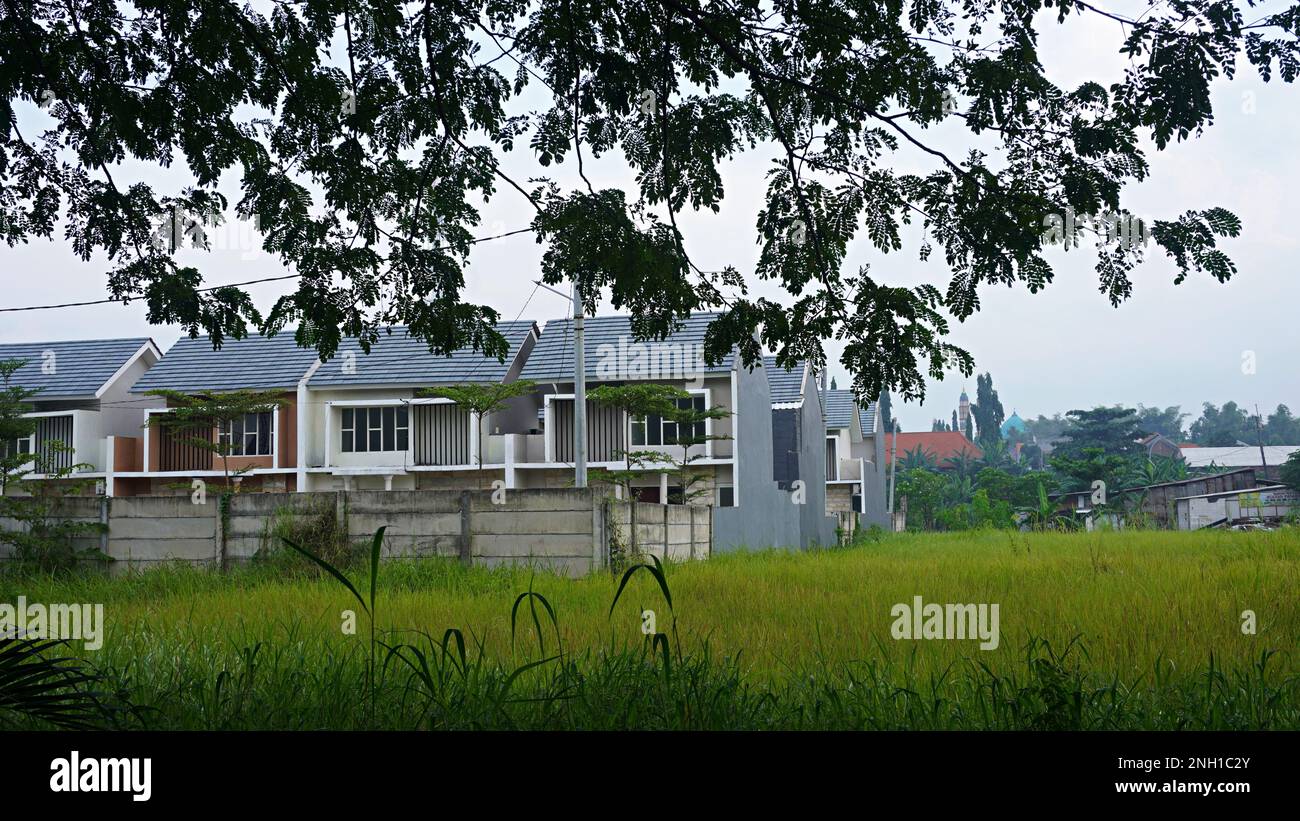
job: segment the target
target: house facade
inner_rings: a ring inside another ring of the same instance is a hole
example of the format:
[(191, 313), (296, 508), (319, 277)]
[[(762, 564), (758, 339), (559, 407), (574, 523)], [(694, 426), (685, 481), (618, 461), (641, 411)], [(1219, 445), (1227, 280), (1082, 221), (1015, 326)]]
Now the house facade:
[(333, 359), (314, 368), (299, 393), (302, 439), (296, 486), (304, 490), (470, 488), (504, 479), (507, 487), (519, 487), (513, 465), (522, 454), (520, 440), (536, 422), (528, 397), (512, 398), (505, 409), (482, 419), (448, 399), (420, 395), (441, 386), (511, 383), (517, 380), (540, 334), (533, 321), (500, 322), (496, 327), (510, 346), (504, 362), (467, 348), (446, 356), (431, 354), (426, 343), (411, 336), (405, 327), (394, 328), (364, 352), (355, 340), (347, 340)]
[[(198, 485), (236, 484), (242, 491), (298, 492), (339, 490), (468, 489), (476, 487), (565, 488), (574, 482), (574, 337), (571, 319), (538, 325), (526, 319), (497, 326), (509, 345), (504, 362), (467, 349), (438, 357), (400, 326), (380, 336), (367, 353), (355, 340), (345, 340), (334, 357), (322, 364), (313, 348), (300, 347), (292, 333), (224, 340), (218, 349), (207, 336), (180, 339), (163, 357), (148, 339), (118, 346), (102, 377), (82, 379), (74, 389), (53, 392), (37, 412), (69, 415), (78, 460), (92, 462), (109, 496), (188, 494)], [(704, 333), (716, 314), (694, 314), (663, 341), (637, 341), (630, 316), (602, 316), (585, 320), (586, 388), (644, 382), (672, 385), (683, 392), (682, 405), (721, 413), (684, 431), (669, 417), (639, 416), (587, 400), (587, 460), (591, 485), (607, 484), (615, 497), (624, 490), (610, 473), (626, 469), (629, 452), (639, 457), (630, 493), (641, 502), (705, 504), (715, 509), (714, 539), (717, 550), (834, 543), (836, 521), (828, 512), (828, 469), (864, 494), (862, 476), (874, 439), (862, 434), (863, 417), (854, 413), (845, 452), (828, 458), (827, 398), (806, 365), (787, 371), (771, 362), (745, 367), (734, 350), (712, 365), (704, 361)], [(276, 397), (278, 406), (206, 429), (179, 431), (156, 418), (177, 411), (164, 391), (199, 397), (241, 390), (265, 391)], [(504, 384), (531, 379), (536, 386), (482, 419), (449, 399), (425, 394), (432, 388), (473, 384)], [(79, 413), (108, 414), (93, 402), (112, 397), (112, 424), (80, 420)], [(83, 354), (57, 353), (63, 368), (88, 361)]]
[[(36, 420), (36, 431), (24, 441), (5, 443), (5, 448), (41, 456), (31, 465), (29, 478), (41, 478), (57, 472), (71, 471), (71, 476), (79, 485), (82, 480), (109, 481), (116, 469), (130, 468), (139, 462), (140, 413), (154, 403), (131, 392), (135, 384), (162, 357), (158, 348), (150, 338), (114, 339), (11, 344), (0, 345), (0, 360), (20, 360), (25, 362), (11, 377), (10, 385), (38, 391), (27, 401), (34, 409), (25, 415)], [(85, 492), (95, 492), (93, 483)]]
[[(243, 490), (296, 491), (300, 388), (319, 362), (313, 349), (299, 347), (290, 332), (271, 337), (251, 336), (241, 340), (227, 339), (215, 350), (208, 336), (182, 337), (131, 389), (132, 394), (153, 401), (144, 412), (140, 463), (135, 471), (119, 471), (115, 479), (115, 495), (189, 493), (194, 479), (223, 484), (227, 468)], [(245, 389), (276, 393), (281, 404), (273, 410), (244, 416), (217, 429), (181, 432), (149, 420), (152, 415), (173, 412), (165, 399), (150, 395), (149, 391), (168, 390), (191, 395), (222, 393)], [(197, 437), (223, 441), (229, 449), (228, 460), (189, 442)]]
[(835, 514), (859, 513), (862, 524), (886, 526), (888, 519), (885, 496), (886, 480), (883, 438), (880, 434), (876, 402), (862, 406), (850, 390), (829, 390), (825, 392), (826, 418), (827, 512)]
[(801, 544), (835, 544), (837, 521), (828, 509), (826, 476), (829, 472), (825, 421), (826, 417), (825, 395), (817, 380), (817, 375), (808, 363), (801, 362), (790, 368), (780, 366), (774, 356), (763, 358), (762, 370), (770, 390), (768, 398), (771, 421), (773, 479), (778, 489), (791, 495), (800, 505)]
[[(675, 424), (661, 417), (631, 418), (621, 410), (587, 399), (587, 464), (591, 483), (602, 481), (612, 471), (626, 471), (628, 451), (642, 456), (641, 476), (630, 482), (635, 498), (648, 503), (680, 502), (685, 492), (692, 503), (726, 507), (736, 505), (738, 466), (734, 421), (739, 412), (734, 353), (712, 366), (704, 362), (704, 333), (715, 314), (699, 313), (690, 318), (674, 333), (662, 341), (636, 341), (630, 316), (591, 317), (584, 321), (584, 360), (587, 391), (599, 386), (646, 382), (669, 385), (684, 391), (690, 398), (679, 400), (698, 409), (721, 408), (727, 416), (703, 422), (702, 429), (679, 437)], [(572, 483), (574, 466), (573, 414), (574, 410), (574, 337), (571, 319), (549, 321), (523, 369), (522, 376), (538, 383), (530, 409), (535, 425), (516, 451), (524, 456), (517, 464), (519, 487), (564, 487)], [(694, 481), (684, 490), (677, 465), (687, 461)], [(678, 439), (703, 442), (687, 446), (676, 445)]]

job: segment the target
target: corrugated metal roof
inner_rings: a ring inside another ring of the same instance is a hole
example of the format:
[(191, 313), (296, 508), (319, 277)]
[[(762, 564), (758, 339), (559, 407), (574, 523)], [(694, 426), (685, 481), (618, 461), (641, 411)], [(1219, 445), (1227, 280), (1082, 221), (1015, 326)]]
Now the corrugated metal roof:
[(524, 342), (536, 326), (530, 319), (497, 323), (496, 328), (506, 339), (510, 347), (504, 363), (466, 347), (447, 356), (434, 354), (429, 351), (427, 343), (411, 336), (405, 326), (394, 327), (391, 334), (384, 334), (371, 346), (370, 354), (365, 354), (356, 339), (345, 341), (334, 358), (320, 367), (308, 382), (311, 387), (398, 385), (442, 385), (471, 382), (480, 383), (500, 382), (505, 376)]
[(27, 362), (12, 375), (10, 385), (41, 391), (32, 400), (93, 398), (111, 377), (145, 345), (152, 343), (148, 337), (133, 338), (0, 344), (0, 360), (21, 359)]
[[(1224, 467), (1259, 467), (1261, 463), (1260, 447), (1257, 445), (1230, 447), (1180, 447), (1180, 451), (1188, 467), (1207, 467), (1212, 464)], [(1269, 466), (1276, 466), (1287, 460), (1292, 453), (1300, 449), (1300, 445), (1265, 445), (1264, 456)]]
[(776, 356), (763, 356), (763, 363), (764, 372), (768, 380), (772, 404), (800, 403), (802, 399), (802, 392), (806, 363), (800, 361), (795, 368), (788, 370), (777, 365)]
[[(725, 373), (731, 370), (734, 354), (730, 353), (714, 366), (704, 364), (703, 349), (706, 329), (718, 313), (696, 313), (684, 322), (681, 328), (662, 341), (637, 342), (632, 333), (630, 317), (613, 315), (586, 318), (584, 322), (584, 362), (587, 379), (591, 381), (618, 381), (641, 378), (677, 379), (700, 373)], [(522, 378), (545, 382), (573, 382), (573, 337), (572, 318), (548, 321), (523, 370)]]
[(857, 407), (856, 399), (851, 391), (835, 389), (825, 391), (825, 405), (826, 409), (825, 422), (827, 428), (848, 428), (851, 424), (853, 415)]
[(255, 390), (295, 387), (318, 357), (315, 349), (298, 347), (291, 331), (287, 330), (273, 337), (249, 336), (242, 340), (226, 339), (220, 349), (214, 349), (207, 336), (182, 337), (169, 349), (160, 362), (148, 371), (132, 388), (133, 394), (155, 389), (167, 389), (186, 392), (211, 391)]

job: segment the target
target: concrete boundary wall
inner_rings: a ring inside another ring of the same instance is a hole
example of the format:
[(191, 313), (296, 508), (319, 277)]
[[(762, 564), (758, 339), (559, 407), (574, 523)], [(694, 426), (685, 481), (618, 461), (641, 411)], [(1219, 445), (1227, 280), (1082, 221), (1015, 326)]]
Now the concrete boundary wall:
[(643, 556), (655, 555), (662, 560), (679, 561), (708, 558), (711, 554), (713, 518), (710, 507), (618, 502), (610, 504), (609, 521), (616, 527), (620, 543), (629, 549), (632, 545), (631, 530), (632, 508), (636, 508), (636, 547)]
[[(220, 516), (220, 497), (214, 493), (199, 503), (191, 495), (64, 499), (65, 517), (108, 523), (108, 534), (87, 541), (86, 547), (98, 546), (113, 559), (117, 570), (177, 561), (199, 564), (246, 561), (268, 548), (276, 549), (275, 526), (278, 519), (329, 516), (337, 523), (345, 523), (348, 542), (367, 544), (379, 526), (385, 527), (385, 558), (448, 558), (489, 567), (511, 564), (534, 565), (576, 577), (608, 566), (611, 535), (620, 534), (625, 543), (631, 517), (630, 504), (609, 499), (589, 489), (520, 489), (501, 492), (420, 490), (236, 494), (230, 497), (227, 515)], [(642, 552), (677, 561), (706, 558), (711, 554), (712, 519), (709, 507), (637, 503), (638, 531)], [(7, 558), (8, 545), (0, 545), (0, 559)], [(0, 528), (15, 524), (0, 520)]]

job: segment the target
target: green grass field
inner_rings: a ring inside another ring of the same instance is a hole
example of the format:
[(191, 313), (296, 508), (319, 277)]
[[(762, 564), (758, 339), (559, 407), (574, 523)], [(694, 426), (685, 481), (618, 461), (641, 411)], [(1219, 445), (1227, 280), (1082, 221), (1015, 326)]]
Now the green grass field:
[[(221, 574), (170, 568), (120, 578), (86, 577), (61, 580), (0, 577), (0, 602), (102, 602), (105, 606), (106, 646), (84, 656), (105, 674), (124, 709), (114, 720), (125, 726), (176, 728), (1098, 728), (1300, 728), (1300, 529), (1272, 533), (1162, 533), (1031, 534), (996, 532), (888, 537), (859, 547), (814, 552), (735, 554), (665, 569), (674, 607), (670, 609), (650, 573), (637, 572), (610, 614), (619, 579), (603, 574), (575, 581), (519, 569), (492, 572), (440, 561), (383, 564), (379, 570), (377, 637), (400, 655), (380, 647), (373, 706), (367, 671), (369, 622), (354, 598), (337, 581), (286, 561)], [(976, 640), (895, 640), (891, 607), (919, 596), (926, 602), (998, 604), (1001, 640), (996, 650), (980, 650)], [(654, 646), (641, 630), (641, 610), (652, 610), (668, 644)], [(342, 632), (343, 610), (357, 613), (356, 635)], [(542, 597), (520, 601), (512, 640), (512, 605), (530, 588)], [(363, 595), (369, 585), (364, 569), (349, 570)], [(1244, 635), (1242, 613), (1255, 612), (1255, 633)]]

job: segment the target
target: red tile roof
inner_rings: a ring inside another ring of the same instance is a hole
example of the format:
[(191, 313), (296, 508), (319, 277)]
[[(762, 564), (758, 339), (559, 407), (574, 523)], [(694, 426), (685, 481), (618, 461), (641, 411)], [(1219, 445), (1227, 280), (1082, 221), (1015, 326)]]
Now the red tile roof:
[[(898, 434), (897, 454), (901, 462), (905, 457), (906, 452), (920, 446), (923, 452), (932, 454), (939, 468), (952, 467), (950, 460), (964, 450), (972, 460), (982, 458), (983, 453), (980, 448), (965, 437), (963, 433), (950, 431), (903, 433)], [(886, 466), (889, 462), (892, 446), (892, 434), (886, 434), (884, 442)]]

